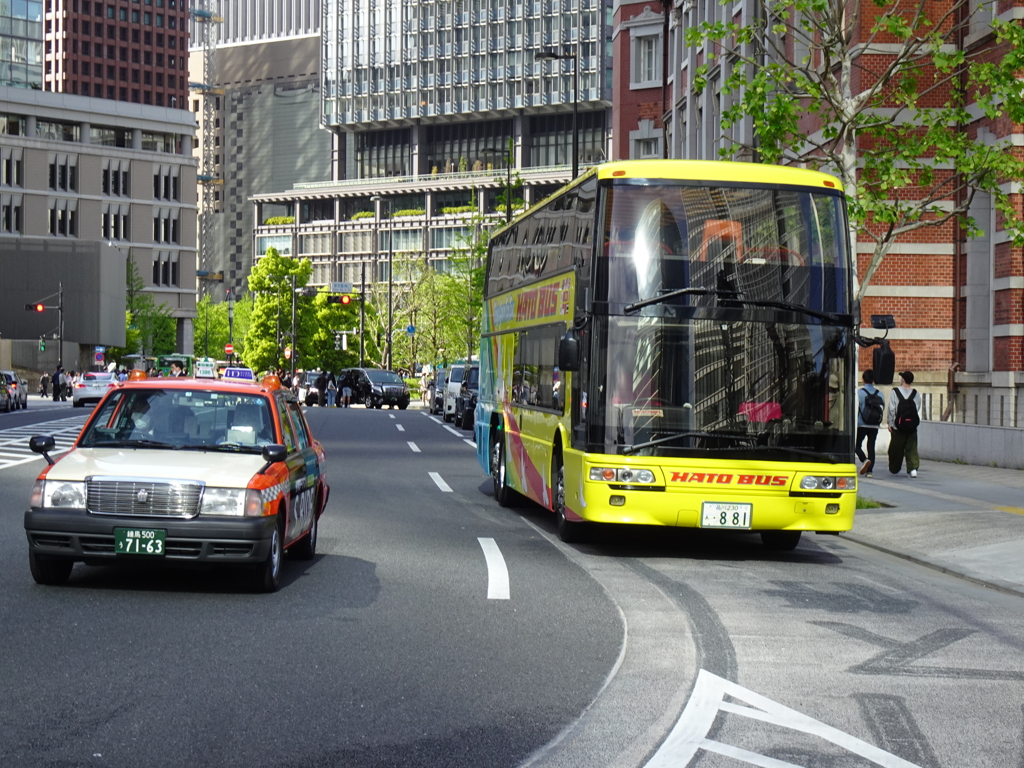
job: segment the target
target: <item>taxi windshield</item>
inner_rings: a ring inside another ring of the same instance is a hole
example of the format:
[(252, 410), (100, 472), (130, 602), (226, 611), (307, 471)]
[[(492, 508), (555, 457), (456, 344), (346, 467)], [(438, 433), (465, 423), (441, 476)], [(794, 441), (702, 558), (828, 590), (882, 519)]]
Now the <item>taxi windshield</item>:
[(117, 392), (102, 403), (78, 445), (85, 448), (119, 447), (187, 450), (213, 450), (260, 453), (263, 446), (277, 442), (269, 400), (265, 396), (191, 389), (125, 389)]

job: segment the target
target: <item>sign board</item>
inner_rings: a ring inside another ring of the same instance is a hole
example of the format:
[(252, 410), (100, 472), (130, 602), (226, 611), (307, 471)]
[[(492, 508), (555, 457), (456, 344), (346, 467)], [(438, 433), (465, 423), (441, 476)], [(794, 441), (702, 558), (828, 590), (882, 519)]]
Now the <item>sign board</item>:
[(407, 332), (410, 336), (415, 334), (415, 326), (410, 324), (407, 328), (406, 330)]
[(94, 350), (96, 354), (97, 353), (105, 353), (105, 347), (103, 346), (96, 346)]
[(95, 354), (95, 362), (101, 364), (104, 362), (104, 352), (98, 350)]
[(210, 359), (203, 359), (201, 360), (196, 360), (194, 365), (195, 375), (196, 378), (216, 378), (216, 365), (214, 360)]
[(331, 282), (329, 290), (332, 293), (338, 293), (345, 294), (353, 292), (353, 283), (349, 282)]
[(252, 369), (240, 367), (229, 367), (224, 370), (222, 377), (223, 379), (227, 379), (249, 381), (255, 381), (255, 375)]
[(227, 354), (229, 355), (233, 354), (234, 348), (233, 349), (233, 344), (229, 343), (225, 345), (224, 350), (226, 355)]

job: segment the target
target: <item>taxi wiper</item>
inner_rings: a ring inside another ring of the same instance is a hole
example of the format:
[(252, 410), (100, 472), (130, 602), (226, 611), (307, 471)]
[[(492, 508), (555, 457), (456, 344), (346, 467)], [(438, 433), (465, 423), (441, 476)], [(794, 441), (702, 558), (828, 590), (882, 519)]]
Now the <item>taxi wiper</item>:
[(149, 439), (123, 439), (119, 440), (101, 440), (91, 443), (88, 447), (134, 447), (155, 448), (176, 450), (179, 448), (173, 444)]
[(724, 439), (736, 441), (749, 440), (754, 436), (744, 435), (738, 435), (722, 434), (699, 431), (688, 431), (676, 433), (639, 444), (623, 447), (623, 454), (629, 455), (639, 450), (667, 443), (677, 439), (689, 437), (702, 437), (718, 439)]
[(214, 451), (239, 452), (261, 452), (262, 448), (259, 446), (248, 445), (235, 442), (229, 443), (222, 443), (206, 446), (196, 446), (196, 449)]
[(739, 291), (724, 290), (707, 288), (693, 287), (668, 291), (658, 296), (653, 297), (635, 302), (628, 305), (623, 310), (625, 314), (631, 314), (645, 307), (661, 303), (676, 297), (684, 295), (696, 295), (701, 296), (706, 295), (725, 296), (731, 299), (740, 295)]

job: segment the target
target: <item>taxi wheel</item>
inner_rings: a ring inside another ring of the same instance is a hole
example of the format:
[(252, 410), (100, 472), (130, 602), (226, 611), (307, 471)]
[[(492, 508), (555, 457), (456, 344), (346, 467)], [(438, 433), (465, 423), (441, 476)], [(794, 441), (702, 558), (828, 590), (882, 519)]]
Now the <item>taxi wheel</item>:
[(801, 531), (790, 531), (761, 531), (760, 534), (764, 548), (774, 551), (791, 551), (797, 546), (801, 538)]
[(314, 511), (310, 528), (306, 535), (290, 550), (297, 559), (304, 560), (311, 560), (315, 557), (318, 532), (318, 517), (315, 510), (319, 507), (318, 503), (314, 508)]
[(29, 561), (31, 573), (36, 583), (43, 585), (61, 585), (66, 583), (73, 569), (74, 561), (67, 558), (52, 558), (30, 552)]
[[(271, 539), (270, 550), (265, 561), (256, 567), (253, 574), (253, 587), (256, 592), (270, 593), (277, 591), (280, 585), (280, 581), (283, 557), (282, 535), (279, 524), (274, 527)], [(283, 517), (283, 513), (279, 511), (279, 518)]]

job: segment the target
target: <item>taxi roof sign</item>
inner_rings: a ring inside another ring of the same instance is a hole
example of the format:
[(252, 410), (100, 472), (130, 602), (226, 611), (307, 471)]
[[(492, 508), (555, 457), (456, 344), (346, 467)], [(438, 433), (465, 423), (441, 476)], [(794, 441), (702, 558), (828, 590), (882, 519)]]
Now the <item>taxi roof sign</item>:
[(213, 359), (208, 358), (204, 359), (196, 359), (194, 366), (194, 374), (195, 378), (216, 378), (216, 364)]
[(229, 367), (224, 369), (222, 376), (223, 379), (239, 380), (253, 382), (256, 378), (254, 372), (251, 368), (241, 367)]

